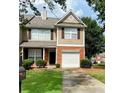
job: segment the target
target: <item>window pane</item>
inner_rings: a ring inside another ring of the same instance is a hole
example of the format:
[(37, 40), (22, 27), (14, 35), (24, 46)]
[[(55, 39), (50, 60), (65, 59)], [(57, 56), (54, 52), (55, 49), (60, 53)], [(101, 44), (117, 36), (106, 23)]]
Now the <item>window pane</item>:
[(77, 39), (77, 28), (65, 28), (65, 39)]
[(50, 40), (51, 38), (51, 34), (50, 30), (44, 29), (32, 29), (31, 34), (31, 39), (34, 40)]
[(71, 36), (72, 39), (77, 39), (77, 34), (72, 34), (72, 38)]
[(28, 52), (28, 57), (31, 61), (35, 61), (35, 58), (37, 60), (42, 59), (42, 56), (41, 49), (29, 49)]
[(36, 60), (42, 60), (42, 58), (40, 57), (36, 57)]
[(34, 50), (33, 49), (29, 49), (28, 54), (29, 57), (34, 57)]
[(65, 38), (68, 39), (70, 39), (70, 34), (66, 33), (68, 34), (65, 34)]
[(36, 57), (40, 57), (41, 59), (41, 49), (36, 49)]

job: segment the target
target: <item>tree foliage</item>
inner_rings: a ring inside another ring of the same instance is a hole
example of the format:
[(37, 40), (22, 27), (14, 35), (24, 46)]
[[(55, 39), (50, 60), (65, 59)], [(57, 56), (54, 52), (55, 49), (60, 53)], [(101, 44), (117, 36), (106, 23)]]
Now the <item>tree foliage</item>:
[(98, 18), (103, 24), (104, 26), (105, 16), (105, 0), (85, 0), (88, 2), (89, 6), (90, 6), (95, 10), (93, 11), (98, 12)]
[(66, 10), (66, 0), (54, 0), (56, 4), (57, 3), (60, 4), (61, 8), (64, 10)]
[(19, 0), (19, 17), (20, 25), (26, 25), (24, 24), (28, 23), (29, 20), (24, 17), (25, 14), (28, 13), (28, 9), (26, 8), (31, 7), (29, 8), (33, 11), (34, 15), (40, 15), (40, 13), (37, 9), (32, 3), (30, 0)]
[(82, 20), (87, 26), (85, 33), (85, 43), (86, 55), (89, 59), (90, 58), (95, 55), (97, 54), (106, 51), (104, 49), (105, 37), (104, 37), (102, 29), (95, 20), (90, 19), (92, 18), (87, 17), (83, 17)]
[[(40, 13), (37, 8), (33, 5), (33, 3), (34, 2), (37, 1), (35, 0), (19, 0), (19, 15), (20, 23), (22, 24), (26, 24), (28, 20), (26, 19), (24, 19), (24, 14), (28, 13), (27, 7), (29, 6), (29, 8), (33, 11), (34, 15), (40, 15)], [(101, 24), (102, 22), (104, 26), (105, 16), (105, 0), (85, 0), (88, 2), (89, 6), (91, 6), (92, 7), (94, 11), (98, 13), (97, 16), (98, 14), (98, 18), (101, 22)], [(57, 3), (60, 5), (63, 10), (66, 10), (66, 0), (44, 0), (48, 6), (51, 11), (56, 8), (54, 6), (54, 4)], [(33, 2), (30, 2), (32, 1), (33, 1)]]
[[(41, 14), (38, 10), (34, 5), (34, 2), (37, 0), (31, 0), (33, 1), (29, 0), (19, 0), (19, 16), (20, 26), (22, 26), (22, 27), (26, 25), (24, 24), (26, 24), (36, 15), (41, 15)], [(47, 3), (45, 4), (48, 4), (49, 9), (52, 11), (54, 8), (55, 10), (54, 2), (60, 4), (61, 8), (64, 10), (66, 10), (66, 5), (65, 4), (66, 0), (43, 0)], [(28, 8), (29, 8), (33, 11), (34, 15), (34, 16), (30, 19), (29, 20), (24, 17), (24, 15), (28, 13)]]

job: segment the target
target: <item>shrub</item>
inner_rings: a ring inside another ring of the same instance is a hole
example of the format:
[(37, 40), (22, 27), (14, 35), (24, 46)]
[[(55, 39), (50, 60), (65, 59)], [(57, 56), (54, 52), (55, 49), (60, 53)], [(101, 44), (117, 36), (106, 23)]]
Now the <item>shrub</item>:
[(102, 61), (99, 63), (103, 63), (106, 64), (104, 63), (106, 62)]
[(98, 66), (105, 66), (105, 63), (99, 63)]
[(22, 64), (23, 67), (27, 70), (29, 70), (33, 62), (31, 60), (27, 59), (25, 59)]
[(101, 63), (97, 64), (94, 64), (93, 67), (96, 68), (105, 68), (105, 63)]
[(41, 67), (45, 67), (46, 65), (46, 61), (42, 60), (37, 60), (36, 63), (37, 66)]
[(60, 68), (60, 64), (56, 64), (56, 68)]
[(91, 68), (92, 64), (90, 61), (91, 60), (85, 59), (81, 60), (81, 62), (80, 67), (85, 68)]

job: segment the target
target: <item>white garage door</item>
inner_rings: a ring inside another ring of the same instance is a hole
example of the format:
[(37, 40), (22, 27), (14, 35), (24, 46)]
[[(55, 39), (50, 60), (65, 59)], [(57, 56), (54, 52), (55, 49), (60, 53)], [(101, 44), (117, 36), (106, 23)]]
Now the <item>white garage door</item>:
[(68, 67), (66, 68), (71, 68), (80, 67), (80, 56), (79, 52), (63, 52), (62, 55), (62, 67), (64, 68)]

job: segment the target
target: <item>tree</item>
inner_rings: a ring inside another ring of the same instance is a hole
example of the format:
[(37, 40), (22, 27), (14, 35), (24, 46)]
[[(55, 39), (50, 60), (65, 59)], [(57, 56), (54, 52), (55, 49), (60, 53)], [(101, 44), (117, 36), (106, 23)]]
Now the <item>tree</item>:
[[(19, 17), (20, 25), (22, 26), (28, 23), (29, 20), (25, 18), (24, 17), (25, 14), (28, 13), (27, 7), (29, 6), (32, 11), (33, 11), (34, 15), (40, 15), (40, 13), (37, 9), (32, 3), (30, 0), (19, 0)], [(32, 18), (31, 17), (31, 19), (32, 19)]]
[[(20, 27), (22, 28), (31, 20), (35, 17), (35, 15), (41, 15), (41, 14), (38, 10), (34, 5), (33, 3), (37, 0), (31, 0), (33, 1), (29, 0), (19, 0), (19, 15)], [(45, 4), (48, 4), (49, 9), (52, 11), (55, 7), (54, 6), (54, 2), (60, 4), (62, 9), (65, 10), (66, 10), (66, 5), (65, 4), (66, 0), (43, 0), (47, 3)], [(27, 12), (28, 14), (28, 10), (27, 7), (28, 7), (33, 11), (34, 15), (34, 16), (30, 19), (26, 19), (24, 16)]]
[(83, 17), (82, 20), (87, 26), (85, 33), (85, 43), (86, 55), (89, 59), (90, 58), (95, 55), (101, 53), (105, 51), (104, 47), (105, 39), (104, 35), (103, 34), (102, 29), (95, 20), (90, 19), (92, 18), (87, 17)]
[(98, 14), (98, 19), (99, 19), (102, 24), (103, 22), (103, 26), (105, 26), (105, 22), (104, 24), (105, 18), (105, 0), (85, 0), (88, 2), (89, 6), (91, 6), (93, 8), (95, 12), (98, 12), (97, 16)]

